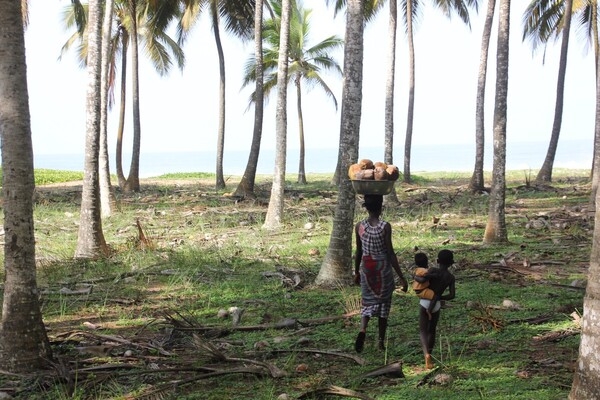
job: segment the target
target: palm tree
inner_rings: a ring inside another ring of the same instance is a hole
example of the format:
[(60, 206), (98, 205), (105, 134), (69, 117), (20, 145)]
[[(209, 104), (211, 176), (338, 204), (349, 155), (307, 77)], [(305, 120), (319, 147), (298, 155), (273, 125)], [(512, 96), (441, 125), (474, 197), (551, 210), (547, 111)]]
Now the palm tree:
[[(185, 60), (181, 47), (167, 35), (167, 29), (172, 20), (179, 16), (179, 0), (166, 0), (162, 1), (146, 0), (116, 0), (114, 10), (116, 29), (112, 38), (109, 79), (110, 84), (109, 91), (112, 93), (117, 59), (121, 56), (121, 92), (119, 124), (117, 132), (116, 157), (116, 170), (119, 186), (125, 190), (139, 190), (139, 158), (141, 127), (140, 123), (139, 108), (135, 106), (136, 100), (139, 96), (135, 91), (136, 72), (132, 72), (134, 108), (134, 137), (133, 154), (128, 179), (124, 175), (122, 165), (122, 143), (123, 139), (126, 98), (127, 55), (134, 38), (136, 43), (140, 40), (156, 71), (161, 75), (167, 75), (174, 62), (182, 70)], [(66, 29), (77, 27), (76, 31), (67, 41), (61, 51), (62, 55), (74, 44), (78, 44), (77, 52), (81, 65), (85, 67), (87, 51), (86, 38), (84, 34), (86, 26), (87, 4), (82, 4), (74, 0), (71, 5), (66, 7), (64, 18)], [(142, 26), (139, 36), (131, 34), (135, 22), (135, 27)], [(137, 18), (132, 18), (132, 7), (137, 10)]]
[(506, 162), (506, 136), (507, 114), (508, 75), (509, 59), (509, 44), (510, 0), (499, 0), (499, 17), (497, 49), (496, 85), (493, 134), (494, 140), (492, 182), (489, 203), (488, 219), (483, 239), (485, 243), (508, 242), (508, 238), (505, 217), (505, 200), (506, 182), (505, 178)]
[(277, 86), (276, 129), (276, 147), (275, 168), (273, 179), (269, 204), (263, 228), (272, 230), (281, 228), (281, 219), (283, 211), (283, 201), (285, 181), (286, 153), (287, 129), (287, 92), (288, 70), (288, 61), (290, 34), (291, 4), (291, 0), (283, 0), (281, 10), (281, 20), (278, 65)]
[[(345, 76), (342, 92), (342, 100), (339, 155), (338, 159), (342, 160), (341, 168), (348, 170), (349, 166), (357, 161), (360, 130), (362, 99), (364, 14), (361, 0), (348, 0), (346, 13), (347, 17), (346, 24), (344, 56), (344, 70)], [(341, 179), (338, 194), (329, 246), (316, 280), (317, 285), (330, 286), (336, 285), (342, 282), (349, 282), (351, 278), (352, 242), (355, 202), (355, 194), (348, 179)]]
[[(306, 184), (305, 165), (305, 147), (302, 105), (302, 84), (311, 87), (318, 86), (332, 99), (337, 110), (337, 100), (333, 92), (322, 77), (321, 72), (326, 70), (336, 72), (341, 76), (342, 72), (338, 63), (330, 56), (331, 52), (343, 45), (343, 40), (336, 36), (331, 36), (313, 46), (308, 47), (310, 32), (310, 20), (311, 10), (304, 10), (299, 3), (292, 11), (290, 33), (290, 49), (288, 57), (288, 83), (293, 82), (296, 88), (296, 98), (299, 129), (299, 143), (300, 149), (299, 162), (298, 183)], [(275, 1), (273, 5), (275, 18), (266, 21), (264, 34), (267, 44), (263, 54), (263, 65), (265, 77), (264, 88), (265, 97), (277, 86), (277, 67), (279, 52), (279, 28), (281, 17), (281, 5)], [(256, 60), (253, 56), (247, 61), (243, 85), (245, 86), (256, 80)], [(253, 92), (250, 97), (252, 103), (256, 96)]]
[(131, 18), (130, 32), (131, 58), (131, 71), (133, 134), (132, 151), (131, 161), (128, 176), (122, 189), (126, 192), (134, 192), (139, 191), (140, 187), (139, 180), (139, 166), (141, 139), (141, 121), (140, 110), (139, 87), (139, 52), (137, 6), (138, 0), (126, 0), (126, 8)]
[(111, 183), (109, 162), (107, 121), (109, 108), (110, 71), (111, 51), (111, 38), (114, 7), (114, 0), (105, 0), (105, 6), (102, 27), (102, 38), (101, 57), (102, 63), (101, 68), (101, 119), (100, 123), (99, 154), (99, 173), (101, 216), (106, 217), (111, 216), (116, 200)]
[[(384, 2), (380, 0), (364, 0), (361, 5), (363, 10), (362, 14), (365, 24), (372, 20), (383, 6)], [(341, 180), (345, 179), (347, 171), (344, 171), (342, 167), (343, 162), (339, 154), (332, 180), (332, 184), (339, 187)], [(326, 0), (327, 6), (334, 2), (334, 17), (346, 6), (347, 0)], [(389, 85), (393, 79), (389, 74), (391, 72), (395, 73), (395, 64), (392, 70), (388, 70), (388, 74), (386, 84)], [(386, 101), (393, 98), (387, 90), (387, 86), (386, 87)], [(396, 17), (392, 17), (390, 13), (390, 24), (395, 23)], [(388, 153), (387, 142), (388, 138), (386, 137), (386, 147), (385, 152)], [(392, 9), (394, 5), (390, 4), (390, 11), (392, 14)], [(388, 106), (391, 106), (391, 103), (386, 103), (386, 111)], [(393, 35), (395, 40), (396, 29), (394, 29)], [(395, 58), (395, 45), (393, 58)], [(392, 34), (390, 30), (390, 39)], [(390, 59), (393, 55), (389, 55)], [(391, 63), (391, 59), (387, 60)], [(389, 129), (387, 125), (385, 129)], [(389, 133), (386, 130), (386, 135)], [(390, 49), (392, 45), (390, 42)]]
[[(531, 37), (534, 48), (540, 43), (544, 43), (552, 36), (562, 33), (562, 39), (557, 84), (557, 91), (553, 124), (549, 146), (544, 162), (537, 175), (536, 179), (537, 183), (551, 182), (553, 165), (561, 129), (564, 99), (564, 91), (571, 20), (573, 11), (573, 0), (554, 1), (544, 0), (535, 0), (525, 10), (523, 40)], [(557, 7), (565, 9), (562, 13), (557, 11)]]
[[(588, 274), (588, 283), (584, 299), (583, 310), (583, 320), (577, 367), (569, 396), (569, 399), (598, 399), (599, 391), (595, 372), (600, 368), (600, 360), (597, 356), (600, 350), (600, 343), (593, 318), (598, 312), (598, 303), (596, 299), (600, 296), (600, 208), (596, 206), (595, 213), (595, 222)], [(597, 79), (596, 88), (595, 138), (597, 144), (600, 137), (600, 80)], [(595, 153), (595, 165), (593, 177), (593, 186), (598, 187), (600, 175), (596, 169), (600, 161), (597, 150)], [(600, 76), (600, 63), (596, 63), (597, 76)], [(600, 192), (596, 190), (596, 199), (594, 204), (598, 204)]]
[(38, 296), (36, 273), (34, 225), (33, 215), (34, 169), (27, 81), (23, 20), (20, 3), (12, 0), (0, 0), (0, 24), (3, 32), (0, 36), (0, 93), (0, 135), (3, 178), (2, 182), (5, 244), (4, 249), (4, 282), (2, 314), (0, 324), (0, 369), (14, 373), (27, 373), (42, 369), (53, 356), (42, 318)]
[[(389, 0), (390, 7), (388, 29), (388, 60), (385, 91), (385, 127), (384, 150), (384, 162), (389, 165), (393, 163), (394, 122), (394, 107), (395, 85), (396, 42), (397, 34), (397, 0)], [(398, 203), (395, 188), (390, 195), (386, 196), (386, 200), (391, 202)]]
[(220, 75), (219, 96), (219, 116), (217, 138), (216, 177), (216, 189), (222, 189), (226, 187), (223, 172), (223, 164), (226, 114), (225, 109), (226, 101), (225, 97), (226, 87), (225, 62), (220, 30), (220, 23), (223, 19), (226, 31), (246, 40), (252, 36), (254, 19), (254, 2), (246, 0), (194, 0), (185, 2), (185, 9), (180, 22), (179, 37), (179, 44), (183, 43), (192, 26), (197, 22), (203, 8), (203, 4), (206, 3), (210, 12), (211, 24), (217, 49)]
[(485, 119), (485, 92), (487, 76), (487, 69), (488, 55), (496, 0), (488, 0), (488, 4), (483, 31), (482, 36), (480, 62), (478, 75), (476, 103), (476, 130), (475, 134), (476, 144), (476, 153), (474, 170), (470, 182), (470, 189), (475, 192), (480, 192), (485, 190), (484, 181), (484, 163), (485, 141), (485, 127), (484, 123)]
[[(420, 12), (422, 0), (403, 0), (404, 19), (406, 26), (409, 49), (409, 90), (407, 120), (404, 154), (404, 172), (403, 176), (404, 182), (408, 183), (412, 181), (410, 170), (412, 143), (414, 112), (415, 80), (415, 73), (414, 36), (414, 24)], [(463, 22), (470, 28), (469, 8), (473, 8), (477, 11), (479, 0), (432, 0), (434, 5), (441, 10), (449, 19), (453, 13), (456, 13)]]
[(99, 164), (98, 166), (101, 113), (101, 76), (102, 4), (100, 0), (92, 0), (89, 4), (87, 30), (88, 47), (87, 56), (87, 74), (88, 84), (86, 98), (86, 132), (84, 174), (79, 227), (75, 258), (95, 258), (107, 252), (107, 247), (103, 233), (100, 205)]
[(254, 22), (254, 53), (256, 66), (255, 79), (255, 99), (254, 103), (255, 109), (253, 129), (253, 133), (248, 161), (243, 175), (234, 193), (235, 196), (242, 197), (254, 197), (254, 186), (260, 150), (264, 112), (264, 84), (263, 61), (263, 49), (262, 45), (263, 39), (262, 33), (263, 29), (263, 0), (256, 0)]

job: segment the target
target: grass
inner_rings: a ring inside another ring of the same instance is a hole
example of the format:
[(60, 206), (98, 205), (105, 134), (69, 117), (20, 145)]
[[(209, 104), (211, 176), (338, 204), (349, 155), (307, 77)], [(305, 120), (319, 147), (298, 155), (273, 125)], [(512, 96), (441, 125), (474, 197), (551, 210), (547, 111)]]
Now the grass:
[[(594, 219), (586, 211), (590, 190), (589, 171), (556, 170), (552, 186), (540, 188), (532, 185), (525, 171), (508, 172), (506, 212), (510, 243), (502, 245), (481, 244), (487, 216), (487, 196), (467, 191), (468, 173), (417, 173), (413, 185), (396, 184), (399, 205), (387, 204), (383, 216), (393, 224), (394, 244), (403, 268), (408, 275), (415, 246), (433, 258), (441, 247), (455, 250), (457, 297), (442, 312), (434, 358), (449, 381), (437, 384), (424, 368), (417, 327), (418, 301), (411, 292), (394, 296), (386, 353), (378, 350), (375, 342), (376, 322), (369, 327), (362, 365), (346, 357), (302, 351), (318, 349), (351, 355), (360, 317), (343, 315), (358, 308), (359, 290), (356, 286), (325, 289), (312, 285), (328, 247), (336, 193), (328, 175), (309, 175), (309, 185), (296, 185), (292, 176), (286, 186), (284, 229), (280, 233), (261, 230), (270, 193), (269, 176), (258, 177), (255, 200), (241, 200), (228, 196), (239, 177), (229, 177), (227, 190), (215, 191), (213, 174), (178, 174), (143, 180), (140, 194), (118, 193), (118, 212), (103, 221), (103, 232), (113, 251), (107, 259), (86, 262), (73, 260), (77, 237), (80, 186), (55, 186), (61, 179), (72, 180), (70, 173), (56, 173), (51, 187), (37, 187), (34, 212), (39, 282), (43, 315), (59, 367), (47, 374), (19, 379), (0, 374), (0, 386), (18, 399), (276, 399), (285, 392), (291, 399), (330, 385), (351, 389), (375, 399), (479, 399), (564, 399), (569, 391), (579, 344), (578, 326), (571, 313), (581, 313), (584, 291), (570, 284), (586, 278)], [(360, 379), (360, 375), (397, 359), (402, 361), (405, 378)], [(251, 362), (271, 363), (287, 375), (274, 378)], [(232, 306), (244, 311), (237, 330), (228, 311)], [(137, 219), (152, 245), (143, 247), (138, 238)], [(287, 320), (298, 321), (288, 329), (279, 329), (273, 324)], [(502, 307), (504, 300), (513, 301), (514, 308)], [(229, 357), (253, 361), (234, 362)]]

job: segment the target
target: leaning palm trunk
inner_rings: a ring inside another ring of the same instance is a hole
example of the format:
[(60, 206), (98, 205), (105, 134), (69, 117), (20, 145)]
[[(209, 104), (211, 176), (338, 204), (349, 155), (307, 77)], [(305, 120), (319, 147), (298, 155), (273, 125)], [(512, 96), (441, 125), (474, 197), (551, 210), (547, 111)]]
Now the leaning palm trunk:
[(33, 210), (34, 170), (26, 69), (25, 49), (21, 9), (20, 3), (12, 0), (0, 0), (0, 95), (0, 131), (2, 167), (3, 176), (2, 187), (4, 222), (4, 277), (3, 300), (0, 330), (0, 369), (14, 373), (31, 372), (41, 369), (52, 356), (51, 349), (43, 322), (39, 303), (36, 276), (35, 247)]
[(485, 118), (485, 93), (487, 73), (487, 68), (490, 38), (493, 24), (493, 19), (496, 0), (488, 0), (488, 5), (482, 37), (481, 47), (480, 62), (478, 76), (476, 103), (476, 132), (475, 136), (476, 144), (476, 151), (474, 171), (470, 183), (470, 189), (475, 192), (483, 191), (485, 189), (484, 184), (484, 163), (485, 141), (485, 128), (484, 124)]
[[(344, 69), (345, 77), (343, 85), (340, 133), (340, 145), (338, 158), (341, 162), (341, 169), (348, 170), (349, 166), (357, 161), (360, 130), (362, 99), (363, 53), (363, 9), (361, 0), (349, 0), (347, 6), (347, 14), (344, 56)], [(355, 204), (355, 194), (349, 179), (340, 179), (337, 203), (334, 216), (329, 246), (316, 280), (316, 285), (331, 286), (337, 285), (341, 282), (349, 282), (351, 278), (352, 264), (352, 240)]]
[(277, 80), (277, 86), (278, 92), (276, 112), (276, 151), (275, 168), (269, 204), (263, 227), (271, 230), (280, 228), (283, 211), (285, 178), (286, 156), (287, 130), (287, 87), (289, 36), (291, 9), (291, 2), (294, 0), (283, 0), (282, 5), (281, 28)]
[(403, 179), (405, 183), (409, 183), (412, 181), (410, 169), (411, 159), (412, 136), (413, 132), (414, 110), (415, 82), (415, 63), (414, 40), (412, 14), (412, 0), (406, 0), (406, 13), (407, 35), (409, 50), (409, 92), (408, 103), (407, 122), (404, 153), (404, 174)]
[(509, 42), (510, 0), (500, 0), (497, 57), (496, 87), (494, 117), (494, 129), (493, 133), (494, 141), (492, 182), (489, 203), (488, 219), (484, 235), (484, 243), (507, 242), (508, 240), (505, 218), (505, 198), (506, 184), (505, 177), (506, 155), (507, 96), (508, 92)]
[(262, 0), (256, 0), (255, 9), (255, 42), (256, 73), (255, 92), (256, 98), (254, 103), (255, 109), (253, 134), (248, 162), (245, 171), (239, 184), (235, 192), (235, 196), (248, 197), (254, 197), (254, 186), (259, 156), (262, 133), (264, 102), (262, 44), (262, 26), (263, 4)]
[[(393, 164), (394, 121), (394, 108), (395, 76), (396, 47), (397, 27), (397, 0), (389, 0), (390, 10), (388, 29), (389, 44), (388, 45), (388, 57), (387, 74), (385, 96), (385, 126), (384, 161), (388, 164)], [(398, 203), (395, 188), (386, 198), (386, 202)]]
[(555, 107), (555, 113), (550, 142), (544, 162), (536, 178), (537, 183), (552, 182), (552, 171), (560, 134), (562, 119), (564, 100), (564, 85), (566, 73), (569, 36), (572, 13), (573, 0), (565, 0), (564, 25), (562, 35), (561, 51), (559, 65), (556, 102)]
[(214, 36), (216, 44), (219, 62), (220, 81), (219, 88), (219, 116), (217, 138), (216, 171), (216, 181), (215, 185), (217, 190), (225, 188), (225, 183), (223, 169), (224, 143), (225, 137), (225, 118), (226, 114), (225, 107), (226, 80), (225, 71), (225, 63), (219, 28), (219, 16), (216, 1), (211, 1), (211, 13)]
[(102, 229), (100, 203), (99, 175), (98, 170), (100, 128), (101, 90), (101, 14), (102, 6), (98, 3), (93, 10), (90, 3), (88, 30), (88, 56), (87, 63), (88, 85), (86, 97), (86, 133), (84, 173), (79, 230), (75, 258), (94, 258), (106, 251), (106, 245)]
[(116, 202), (112, 188), (110, 177), (110, 172), (108, 150), (107, 130), (108, 98), (108, 72), (110, 59), (110, 41), (112, 20), (113, 16), (114, 0), (106, 0), (102, 32), (102, 48), (101, 57), (102, 61), (101, 80), (101, 109), (100, 136), (99, 171), (101, 212), (102, 216), (109, 217), (112, 213), (113, 207)]
[(131, 45), (132, 56), (131, 60), (132, 66), (132, 97), (133, 119), (133, 134), (132, 153), (129, 173), (123, 189), (127, 192), (136, 192), (140, 190), (139, 175), (140, 150), (141, 142), (141, 123), (140, 110), (139, 87), (139, 59), (137, 23), (137, 13), (136, 4), (137, 0), (129, 0), (129, 7), (132, 20)]

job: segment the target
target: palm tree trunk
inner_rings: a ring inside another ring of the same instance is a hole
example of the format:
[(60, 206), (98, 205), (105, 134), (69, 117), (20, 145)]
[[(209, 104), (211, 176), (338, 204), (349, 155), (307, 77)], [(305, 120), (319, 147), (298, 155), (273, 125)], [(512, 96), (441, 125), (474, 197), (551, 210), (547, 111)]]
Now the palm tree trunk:
[(254, 104), (255, 109), (253, 133), (249, 157), (244, 173), (234, 194), (241, 197), (254, 197), (254, 186), (259, 156), (262, 133), (264, 102), (264, 86), (262, 50), (262, 34), (263, 4), (263, 0), (256, 0), (255, 7), (255, 39), (256, 77), (255, 96), (256, 96)]
[(413, 131), (414, 111), (415, 81), (415, 63), (414, 40), (412, 13), (412, 0), (406, 0), (406, 7), (407, 39), (408, 40), (409, 52), (409, 88), (408, 107), (404, 154), (404, 175), (403, 179), (406, 184), (412, 182), (410, 168), (411, 158), (412, 136)]
[(277, 85), (278, 93), (276, 111), (276, 151), (275, 168), (269, 204), (263, 228), (272, 230), (281, 228), (281, 220), (283, 212), (285, 179), (287, 131), (287, 87), (288, 65), (287, 61), (289, 46), (289, 35), (291, 11), (291, 2), (294, 0), (282, 0), (282, 15), (281, 19), (278, 70), (277, 79)]
[[(344, 55), (344, 71), (345, 77), (342, 90), (342, 101), (339, 154), (337, 159), (341, 160), (341, 168), (347, 171), (351, 164), (357, 161), (359, 144), (362, 101), (363, 55), (363, 37), (364, 27), (362, 0), (348, 0)], [(355, 205), (355, 194), (349, 179), (340, 179), (337, 204), (335, 210), (329, 246), (316, 280), (316, 284), (326, 286), (335, 286), (341, 282), (349, 283), (352, 276), (352, 242)]]
[[(385, 117), (384, 158), (384, 162), (389, 165), (393, 164), (394, 123), (394, 109), (395, 77), (396, 48), (397, 28), (397, 0), (389, 0), (390, 11), (388, 27), (388, 57), (387, 74), (385, 94)], [(395, 189), (386, 198), (386, 202), (398, 203), (398, 200)]]
[(487, 68), (489, 48), (496, 0), (488, 0), (488, 4), (482, 37), (481, 47), (480, 62), (478, 76), (476, 103), (476, 132), (475, 136), (476, 144), (476, 153), (474, 171), (470, 183), (470, 189), (475, 192), (479, 192), (485, 190), (484, 181), (484, 164), (485, 142), (485, 94), (487, 74)]
[(220, 36), (219, 25), (219, 14), (217, 1), (213, 0), (210, 4), (211, 9), (212, 25), (218, 54), (219, 62), (220, 81), (219, 90), (219, 117), (217, 139), (216, 170), (216, 190), (223, 189), (226, 187), (224, 178), (223, 169), (224, 144), (225, 136), (225, 98), (226, 86), (225, 65), (224, 54)]
[(124, 191), (129, 192), (137, 192), (140, 190), (139, 175), (139, 165), (141, 145), (141, 123), (140, 110), (139, 87), (139, 56), (138, 43), (137, 20), (137, 0), (129, 0), (130, 15), (132, 20), (131, 45), (132, 45), (131, 53), (132, 57), (131, 61), (132, 65), (132, 97), (133, 119), (133, 138), (131, 162), (128, 176), (124, 187)]
[(2, 205), (4, 216), (4, 282), (0, 332), (0, 369), (14, 373), (25, 373), (34, 372), (45, 367), (48, 360), (52, 358), (52, 353), (42, 318), (38, 297), (36, 274), (34, 224), (33, 216), (34, 168), (26, 69), (25, 49), (21, 5), (14, 0), (0, 0), (0, 24), (2, 31), (0, 38), (0, 85), (0, 123), (2, 171)]
[(505, 199), (506, 183), (505, 178), (506, 156), (506, 135), (509, 53), (510, 9), (510, 0), (500, 0), (499, 7), (499, 23), (497, 49), (496, 87), (494, 117), (494, 129), (493, 133), (494, 141), (492, 182), (489, 203), (488, 219), (484, 235), (484, 243), (507, 242), (508, 238), (505, 217)]
[[(600, 208), (596, 208), (594, 230), (588, 275), (588, 282), (584, 299), (581, 338), (577, 363), (569, 399), (574, 400), (591, 400), (600, 398), (600, 383), (597, 372), (600, 368), (600, 332), (597, 328), (600, 311)], [(596, 133), (600, 124), (599, 90), (597, 93), (596, 122)], [(600, 176), (594, 175), (596, 180)], [(597, 197), (596, 202), (600, 201)], [(600, 195), (600, 191), (596, 194)]]
[(101, 109), (101, 34), (101, 24), (102, 6), (99, 0), (91, 2), (89, 6), (88, 35), (88, 49), (87, 64), (88, 84), (86, 98), (86, 134), (84, 172), (81, 205), (80, 220), (75, 258), (95, 258), (106, 252), (107, 247), (103, 236), (100, 203), (99, 172), (99, 148)]
[(600, 177), (600, 128), (598, 125), (598, 117), (600, 98), (600, 86), (598, 86), (598, 82), (600, 74), (600, 48), (597, 15), (597, 0), (591, 3), (592, 11), (592, 24), (595, 60), (596, 66), (596, 72), (595, 76), (596, 80), (596, 124), (593, 148), (592, 169), (592, 187), (590, 199), (590, 209), (595, 211), (596, 203), (596, 196), (598, 189), (598, 184)]
[(297, 183), (302, 184), (306, 184), (305, 163), (305, 146), (304, 129), (302, 107), (301, 82), (300, 80), (301, 76), (297, 75), (295, 81), (297, 93), (297, 111), (298, 115), (299, 135), (299, 144), (300, 148), (299, 157), (299, 163), (298, 176)]
[(108, 92), (109, 88), (108, 77), (108, 72), (110, 60), (110, 47), (111, 29), (113, 16), (114, 0), (106, 0), (105, 5), (105, 10), (103, 19), (101, 57), (102, 61), (101, 80), (101, 107), (100, 138), (99, 169), (100, 191), (101, 215), (107, 217), (112, 214), (112, 210), (116, 202), (111, 183), (109, 162), (107, 132), (108, 106)]
[(557, 88), (557, 92), (554, 119), (549, 147), (543, 164), (536, 178), (537, 183), (551, 182), (553, 166), (554, 161), (561, 129), (564, 99), (564, 85), (566, 73), (568, 49), (569, 37), (572, 13), (573, 0), (564, 0), (565, 9), (564, 16), (564, 23), (562, 35), (561, 51), (559, 65)]
[[(586, 400), (597, 399), (600, 395), (600, 383), (597, 378), (597, 372), (600, 368), (600, 333), (597, 328), (598, 316), (600, 309), (600, 207), (595, 207), (595, 223), (588, 275), (588, 282), (584, 299), (583, 312), (583, 321), (577, 368), (575, 372), (569, 399), (576, 400)], [(594, 163), (592, 187), (595, 194), (594, 206), (598, 204), (600, 193), (597, 189), (599, 184), (600, 174), (599, 168), (600, 164), (600, 150), (598, 146), (600, 139), (600, 80), (596, 78), (596, 102), (595, 127)], [(600, 76), (600, 62), (596, 57), (596, 77)]]
[(121, 26), (122, 34), (121, 75), (120, 96), (119, 118), (116, 142), (116, 153), (115, 157), (117, 178), (119, 187), (124, 190), (126, 179), (123, 171), (122, 160), (123, 141), (126, 110), (126, 105), (127, 59), (129, 36), (124, 28)]

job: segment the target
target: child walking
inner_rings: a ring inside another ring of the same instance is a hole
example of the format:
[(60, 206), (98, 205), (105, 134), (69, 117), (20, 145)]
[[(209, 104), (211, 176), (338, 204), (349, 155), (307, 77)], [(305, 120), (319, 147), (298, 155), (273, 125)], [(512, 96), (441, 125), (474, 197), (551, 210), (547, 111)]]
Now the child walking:
[[(429, 319), (431, 319), (433, 310), (437, 302), (437, 300), (435, 292), (429, 288), (429, 279), (425, 278), (428, 272), (428, 258), (426, 254), (422, 252), (418, 252), (414, 254), (414, 259), (416, 267), (413, 274), (413, 278), (414, 280), (412, 285), (413, 289), (419, 298), (430, 300), (427, 312)], [(416, 279), (417, 276), (424, 279), (422, 282)]]

